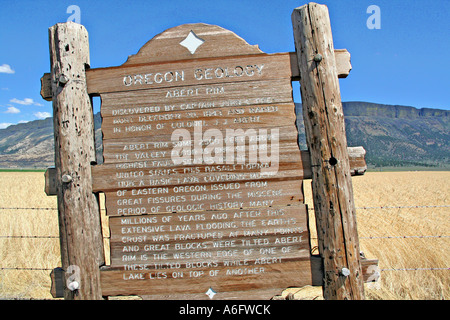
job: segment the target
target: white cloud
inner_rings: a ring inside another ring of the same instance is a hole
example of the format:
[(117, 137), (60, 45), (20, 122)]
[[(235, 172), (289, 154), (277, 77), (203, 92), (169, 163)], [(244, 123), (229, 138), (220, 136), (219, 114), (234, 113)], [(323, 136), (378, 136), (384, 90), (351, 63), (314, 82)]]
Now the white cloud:
[(34, 113), (34, 116), (38, 118), (39, 119), (43, 119), (53, 116), (48, 112), (38, 112)]
[(0, 129), (4, 129), (13, 124), (11, 123), (0, 123)]
[(34, 103), (33, 99), (29, 98), (25, 98), (24, 100), (21, 100), (14, 98), (10, 100), (10, 102), (23, 105), (30, 105), (34, 104)]
[(4, 112), (6, 113), (15, 114), (20, 113), (20, 110), (19, 109), (12, 106), (10, 107), (8, 107), (7, 111)]
[(14, 98), (9, 101), (16, 104), (26, 105), (43, 106), (43, 104), (36, 102), (33, 99), (29, 98), (25, 98), (24, 100), (20, 100), (16, 98)]
[(6, 64), (2, 64), (4, 65), (0, 65), (0, 73), (14, 74), (15, 72), (15, 71), (11, 69), (10, 65)]
[(21, 120), (18, 122), (19, 124), (23, 123), (27, 123), (30, 121), (25, 120)]

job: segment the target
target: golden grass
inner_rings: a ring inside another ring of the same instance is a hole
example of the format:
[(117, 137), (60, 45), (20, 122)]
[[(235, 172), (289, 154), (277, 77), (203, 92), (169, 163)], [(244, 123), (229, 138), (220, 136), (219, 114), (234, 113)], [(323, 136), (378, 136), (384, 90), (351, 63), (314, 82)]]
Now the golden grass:
[[(381, 278), (377, 284), (365, 284), (366, 299), (450, 299), (450, 237), (450, 207), (420, 207), (416, 208), (410, 206), (450, 206), (450, 172), (373, 172), (352, 178), (357, 216), (358, 233), (360, 238), (360, 249), (368, 259), (379, 259), (379, 266), (381, 270)], [(307, 287), (302, 289), (288, 289), (282, 295), (294, 294), (297, 299), (322, 299), (322, 289)], [(312, 246), (316, 246), (315, 220), (313, 211), (310, 211), (310, 223)], [(305, 182), (305, 202), (312, 208), (311, 182)], [(400, 270), (398, 269), (415, 269), (446, 268), (448, 270)], [(440, 238), (432, 238), (427, 236), (448, 236)]]
[[(381, 280), (376, 284), (366, 285), (366, 299), (450, 299), (450, 270), (420, 270), (400, 271), (391, 269), (438, 268), (448, 268), (450, 263), (450, 237), (437, 238), (433, 237), (418, 238), (417, 236), (450, 236), (449, 207), (419, 208), (378, 208), (382, 206), (437, 206), (450, 205), (449, 196), (450, 172), (395, 172), (383, 173), (375, 172), (352, 178), (353, 183), (361, 250), (365, 253), (367, 258), (378, 258), (381, 270)], [(26, 268), (51, 269), (60, 265), (59, 242), (58, 238), (46, 238), (58, 236), (57, 210), (0, 209), (0, 268)], [(56, 197), (46, 197), (44, 191), (44, 174), (37, 172), (22, 173), (0, 172), (0, 208), (56, 208)], [(18, 298), (51, 299), (50, 290), (49, 270), (0, 270), (0, 298)], [(310, 299), (321, 298), (321, 287), (309, 287), (286, 290), (282, 295), (293, 294), (295, 298)], [(310, 181), (305, 181), (305, 201), (312, 207)], [(312, 245), (315, 245), (314, 219), (313, 211), (310, 211)], [(9, 236), (40, 236), (45, 238), (12, 238)], [(105, 223), (104, 236), (108, 236), (108, 229), (104, 218)], [(409, 238), (386, 238), (405, 236)]]
[[(35, 268), (50, 269), (56, 267), (60, 264), (59, 243), (59, 238), (0, 238), (0, 268)], [(44, 180), (43, 173), (32, 172), (28, 173), (0, 172), (0, 207), (5, 208), (56, 208), (56, 198), (46, 196), (44, 192)], [(9, 209), (0, 209), (0, 236), (11, 236), (15, 237), (28, 236), (59, 236), (57, 211), (53, 210)], [(52, 298), (49, 294), (49, 271), (43, 270), (0, 270), (0, 298)]]

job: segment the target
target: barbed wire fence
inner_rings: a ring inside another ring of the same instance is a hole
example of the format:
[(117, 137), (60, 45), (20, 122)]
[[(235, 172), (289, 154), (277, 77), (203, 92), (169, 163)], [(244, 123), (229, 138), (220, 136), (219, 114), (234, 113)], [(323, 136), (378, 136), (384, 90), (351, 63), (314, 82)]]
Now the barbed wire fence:
[[(363, 236), (359, 237), (361, 241), (366, 241), (378, 239), (390, 240), (397, 239), (445, 239), (450, 238), (450, 234), (424, 235), (419, 234), (415, 235), (386, 235), (380, 236), (376, 235)], [(450, 208), (450, 205), (416, 205), (412, 206), (364, 206), (356, 208), (357, 212), (373, 210), (416, 209)], [(401, 267), (381, 268), (380, 267), (379, 272), (398, 272), (421, 271), (435, 271), (450, 270), (448, 266), (443, 267), (439, 266), (433, 267), (405, 267)], [(25, 211), (29, 213), (35, 213), (39, 211), (50, 212), (57, 212), (58, 208), (48, 207), (0, 207), (0, 222), (3, 214), (9, 211)], [(0, 234), (0, 239), (23, 239), (59, 239), (59, 235), (54, 234), (48, 235), (24, 235)], [(12, 265), (3, 265), (0, 259), (0, 271), (11, 271), (15, 270), (26, 271), (52, 271), (53, 268), (37, 267), (27, 267)], [(311, 251), (313, 253), (318, 250), (316, 245)], [(315, 209), (308, 206), (308, 210), (312, 211)], [(311, 235), (311, 240), (318, 239)], [(105, 236), (104, 239), (109, 239), (109, 236)], [(106, 209), (102, 208), (100, 209), (103, 211)], [(449, 213), (450, 211), (444, 213)]]

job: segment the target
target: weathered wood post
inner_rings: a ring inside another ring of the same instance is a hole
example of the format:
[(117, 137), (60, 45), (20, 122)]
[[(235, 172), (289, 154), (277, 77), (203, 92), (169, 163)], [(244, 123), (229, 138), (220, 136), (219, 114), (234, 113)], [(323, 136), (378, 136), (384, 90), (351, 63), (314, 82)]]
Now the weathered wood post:
[(72, 22), (56, 24), (49, 29), (49, 34), (53, 111), (55, 147), (56, 186), (58, 203), (62, 267), (66, 272), (66, 286), (64, 292), (65, 299), (75, 299), (79, 300), (94, 299), (101, 299), (100, 277), (99, 266), (104, 264), (103, 242), (98, 201), (92, 190), (91, 163), (95, 161), (94, 129), (92, 108), (86, 85), (85, 69), (89, 66), (89, 54), (88, 33), (83, 26)]
[(363, 276), (359, 256), (359, 243), (356, 225), (355, 210), (350, 172), (344, 121), (332, 35), (327, 6), (310, 3), (294, 10), (292, 16), (297, 57), (300, 70), (300, 80), (306, 138), (311, 158), (313, 196), (319, 243), (319, 252), (323, 260), (324, 268), (324, 276), (323, 291), (325, 299), (364, 299)]

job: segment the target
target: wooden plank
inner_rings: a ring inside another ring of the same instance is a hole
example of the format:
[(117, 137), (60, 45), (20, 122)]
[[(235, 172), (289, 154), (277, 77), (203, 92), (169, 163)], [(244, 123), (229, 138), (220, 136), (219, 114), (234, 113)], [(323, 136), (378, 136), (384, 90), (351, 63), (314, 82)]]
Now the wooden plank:
[(90, 93), (97, 94), (111, 92), (133, 91), (154, 88), (172, 88), (182, 86), (189, 86), (201, 84), (221, 84), (226, 83), (278, 79), (285, 78), (290, 80), (290, 53), (268, 54), (240, 56), (178, 61), (168, 63), (148, 64), (92, 69), (86, 73)]
[(55, 24), (49, 30), (51, 77), (53, 100), (53, 118), (55, 134), (55, 160), (60, 236), (60, 241), (62, 268), (67, 271), (69, 266), (77, 266), (79, 272), (73, 275), (79, 284), (79, 288), (76, 295), (66, 287), (64, 294), (65, 299), (85, 300), (102, 299), (99, 278), (99, 266), (104, 264), (103, 240), (101, 228), (99, 207), (96, 196), (92, 191), (91, 163), (95, 160), (95, 153), (92, 106), (86, 89), (85, 68), (89, 63), (89, 47), (87, 30), (82, 26), (72, 22)]
[[(92, 170), (94, 178), (94, 188), (95, 192), (102, 191), (106, 192), (115, 190), (132, 189), (146, 187), (156, 187), (147, 185), (150, 181), (149, 170), (174, 168), (173, 173), (177, 172), (178, 176), (170, 181), (166, 176), (165, 180), (170, 183), (167, 185), (176, 185), (181, 173), (185, 168), (174, 165), (171, 159), (169, 159), (168, 151), (139, 151), (144, 153), (149, 159), (144, 159), (128, 162), (128, 159), (124, 160), (126, 154), (130, 156), (130, 160), (134, 160), (137, 156), (131, 152), (123, 154), (109, 164), (99, 165), (93, 166)], [(287, 164), (292, 167), (292, 173), (296, 172), (295, 177), (303, 179), (310, 179), (312, 177), (309, 152), (305, 151), (297, 152), (293, 147), (292, 152), (281, 152), (279, 156), (280, 161)], [(196, 166), (185, 166), (187, 173), (192, 172), (200, 173), (202, 171), (207, 170), (206, 167)], [(355, 170), (351, 167), (351, 175), (361, 174), (357, 166)], [(350, 161), (350, 165), (361, 162), (365, 163), (364, 159), (360, 160)], [(198, 183), (210, 183), (213, 181), (202, 181), (200, 175)], [(149, 180), (142, 185), (139, 185), (142, 179)], [(116, 173), (123, 179), (115, 177)], [(138, 153), (139, 157), (144, 157), (140, 153)], [(257, 169), (252, 171), (257, 174)], [(255, 173), (254, 177), (259, 176)], [(224, 181), (215, 181), (219, 183)]]
[(363, 277), (365, 283), (374, 282), (378, 281), (380, 278), (380, 270), (378, 266), (379, 259), (361, 259), (361, 262)]
[[(218, 143), (214, 142), (201, 148), (194, 140), (186, 140), (187, 144), (183, 144), (183, 148), (177, 146), (172, 149), (160, 149), (148, 151), (128, 151), (112, 154), (110, 159), (115, 158), (111, 161), (107, 161), (102, 165), (107, 165), (111, 170), (114, 169), (119, 173), (129, 169), (134, 170), (145, 170), (164, 169), (172, 168), (176, 170), (181, 170), (185, 166), (192, 166), (192, 169), (186, 169), (194, 174), (201, 171), (195, 165), (237, 165), (237, 168), (241, 169), (240, 164), (245, 165), (245, 168), (271, 168), (275, 170), (279, 163), (291, 163), (297, 165), (304, 165), (306, 171), (310, 171), (309, 159), (305, 159), (307, 155), (302, 156), (296, 144), (292, 142), (270, 142), (263, 144), (254, 142), (246, 143), (239, 143), (228, 145), (226, 141)], [(306, 177), (310, 177), (310, 172), (303, 173)], [(218, 169), (227, 170), (225, 166)]]
[[(302, 287), (306, 285), (323, 286), (323, 271), (321, 259), (311, 255), (310, 266), (310, 276), (305, 277), (301, 272), (307, 268), (306, 262), (300, 261), (290, 267), (297, 269), (287, 269), (282, 271), (287, 277), (280, 280), (284, 283), (275, 283), (272, 289), (262, 289), (254, 290), (252, 285), (239, 290), (227, 291), (218, 291), (213, 300), (226, 300), (230, 299), (249, 300), (256, 300), (269, 299), (289, 287)], [(153, 286), (146, 289), (140, 288), (138, 282), (129, 290), (118, 285), (121, 281), (120, 276), (120, 271), (106, 267), (101, 272), (103, 293), (109, 295), (127, 295), (131, 292), (135, 292), (134, 294), (140, 295), (143, 299), (158, 300), (187, 300), (211, 300), (205, 293), (209, 287), (205, 286), (196, 293), (179, 292), (179, 290), (172, 290), (168, 292), (161, 286), (158, 288)], [(377, 268), (378, 264), (378, 260), (361, 260), (364, 282), (372, 282), (374, 278), (373, 274)], [(147, 280), (127, 280), (139, 282)], [(297, 275), (291, 274), (297, 271)], [(158, 283), (152, 280), (152, 284)], [(288, 278), (293, 275), (292, 279)]]
[(289, 104), (247, 106), (238, 108), (218, 108), (203, 110), (190, 110), (170, 112), (163, 112), (150, 114), (132, 115), (117, 117), (107, 117), (102, 120), (102, 131), (105, 140), (108, 139), (132, 137), (152, 135), (170, 135), (177, 129), (186, 129), (193, 132), (197, 129), (202, 133), (209, 129), (220, 130), (224, 128), (229, 129), (241, 129), (245, 131), (252, 128), (265, 129), (286, 126), (291, 126), (290, 131), (297, 131), (295, 124), (296, 120), (294, 103)]
[[(347, 50), (343, 49), (335, 49), (335, 54), (337, 67), (338, 77), (341, 78), (346, 78), (349, 74), (352, 68), (350, 60), (350, 54)], [(50, 73), (45, 73), (41, 79), (41, 95), (44, 100), (51, 101), (51, 92)], [(291, 78), (292, 81), (299, 81), (300, 77), (299, 69), (295, 51), (289, 53), (290, 58), (290, 62)], [(91, 95), (96, 91), (95, 87), (91, 88), (88, 85), (88, 91)], [(94, 72), (95, 68), (87, 71), (87, 73)]]
[(44, 176), (45, 178), (45, 186), (44, 190), (47, 196), (57, 195), (56, 178), (56, 168), (48, 168), (45, 172)]
[[(340, 78), (346, 78), (349, 74), (352, 68), (350, 60), (350, 53), (345, 49), (335, 49), (336, 64), (338, 76)], [(51, 101), (51, 92), (50, 73), (45, 73), (41, 79), (41, 95), (44, 100)], [(300, 77), (299, 69), (295, 51), (289, 53), (290, 58), (290, 62), (291, 78), (292, 81), (299, 81)], [(95, 87), (88, 87), (88, 92), (91, 94), (95, 93), (96, 89)], [(96, 69), (87, 70), (88, 73), (92, 72)]]
[[(379, 273), (378, 262), (380, 262), (376, 259), (361, 259), (362, 273), (364, 283), (374, 282), (378, 281), (380, 277)], [(312, 255), (311, 258), (312, 282), (312, 286), (323, 286), (324, 284), (323, 279), (324, 281), (323, 259), (318, 255)]]
[(50, 274), (51, 283), (50, 292), (53, 298), (63, 298), (64, 296), (65, 276), (65, 271), (61, 268), (58, 267), (53, 269)]
[[(116, 164), (123, 163), (123, 165), (117, 165), (116, 169), (127, 168), (171, 167), (175, 165), (171, 158), (171, 153), (176, 145), (168, 136), (158, 136), (153, 136), (122, 139), (112, 139), (103, 141), (103, 155), (105, 164)], [(280, 161), (291, 160), (290, 162), (298, 160), (297, 133), (290, 130), (284, 130), (281, 128), (279, 139), (279, 157)], [(364, 174), (367, 167), (365, 160), (365, 151), (363, 147), (348, 147), (349, 153), (349, 159), (351, 175)], [(227, 150), (233, 150), (238, 157), (241, 144), (237, 141), (231, 145), (231, 149), (227, 149), (227, 139), (223, 144), (225, 149), (221, 149), (224, 155), (223, 162), (226, 163), (226, 154)], [(300, 152), (303, 169), (310, 168), (310, 156), (308, 151), (304, 150)], [(249, 151), (259, 147), (258, 143), (251, 144), (247, 139), (244, 145), (247, 158)], [(190, 150), (191, 159), (195, 158), (194, 139), (191, 142), (186, 144), (187, 152)], [(311, 175), (305, 172), (305, 179), (311, 179)], [(269, 146), (275, 142), (268, 140), (267, 145)], [(207, 143), (203, 143), (203, 147), (209, 146)], [(271, 132), (269, 131), (268, 137), (271, 137)]]
[[(364, 299), (364, 288), (359, 253), (359, 244), (356, 226), (355, 210), (343, 113), (338, 79), (328, 10), (326, 6), (310, 3), (294, 10), (292, 16), (296, 49), (301, 78), (300, 83), (307, 144), (311, 155), (313, 195), (317, 226), (319, 252), (324, 262), (324, 299)], [(350, 274), (343, 283), (341, 273), (342, 268), (348, 269)]]
[(366, 152), (364, 148), (361, 146), (357, 146), (359, 147), (347, 147), (349, 159), (350, 171), (351, 175), (362, 175), (366, 172), (367, 168), (367, 166), (365, 160), (365, 156)]
[(43, 99), (47, 101), (52, 101), (52, 93), (51, 88), (52, 90), (51, 79), (51, 74), (49, 73), (44, 73), (40, 80), (41, 82), (41, 87), (40, 94)]
[[(128, 168), (133, 168), (137, 169), (157, 167), (170, 167), (174, 165), (169, 156), (170, 150), (174, 147), (158, 147), (150, 146), (150, 143), (157, 145), (164, 145), (160, 142), (160, 139), (156, 139), (156, 142), (146, 142), (139, 138), (130, 140), (109, 140), (104, 143), (104, 154), (105, 163), (110, 164), (115, 164), (117, 170)], [(365, 162), (364, 155), (349, 152), (349, 159), (351, 175), (357, 175), (365, 173), (361, 168), (367, 167)], [(45, 191), (47, 195), (56, 195), (56, 186), (52, 184), (52, 178), (57, 179), (51, 173), (53, 168), (49, 168), (46, 172), (46, 182)], [(308, 151), (301, 151), (301, 160), (304, 170), (304, 179), (311, 179), (311, 174), (309, 162), (310, 156)], [(291, 160), (295, 158), (295, 154), (287, 154), (281, 153), (280, 160), (284, 160), (284, 155)], [(109, 193), (107, 193), (107, 199), (111, 199)], [(116, 208), (111, 211), (115, 212)], [(121, 188), (117, 188), (119, 191)]]
[(106, 214), (110, 216), (143, 214), (156, 213), (189, 212), (208, 210), (222, 210), (230, 208), (254, 208), (259, 206), (294, 205), (304, 202), (302, 180), (295, 179), (278, 181), (273, 179), (268, 179), (263, 181), (256, 181), (196, 184), (188, 186), (174, 186), (147, 188), (123, 189), (105, 193), (106, 203)]
[[(136, 270), (128, 267), (138, 264), (148, 264), (148, 269), (168, 268), (175, 263), (204, 265), (204, 261), (216, 265), (227, 266), (231, 260), (246, 260), (254, 262), (262, 257), (277, 258), (276, 264), (285, 259), (309, 257), (309, 237), (307, 225), (307, 212), (304, 203), (290, 206), (261, 207), (249, 209), (232, 209), (216, 211), (181, 212), (177, 213), (140, 215), (121, 217), (110, 217), (109, 222), (110, 231), (111, 267), (127, 266), (126, 270)], [(281, 250), (286, 246), (291, 248), (288, 250)]]
[(338, 75), (338, 78), (346, 78), (349, 74), (352, 69), (351, 60), (351, 56), (349, 52), (345, 49), (335, 49), (334, 52), (336, 63), (336, 71)]
[[(101, 279), (102, 293), (106, 296), (129, 295), (146, 295), (159, 293), (161, 295), (169, 296), (179, 294), (193, 294), (206, 293), (209, 287), (220, 293), (232, 293), (237, 292), (242, 294), (231, 294), (232, 298), (246, 299), (242, 292), (261, 290), (269, 288), (274, 295), (280, 291), (290, 286), (300, 287), (311, 284), (311, 279), (310, 260), (303, 260), (289, 261), (280, 265), (272, 264), (265, 265), (251, 270), (255, 274), (248, 274), (240, 276), (225, 276), (223, 271), (213, 278), (206, 281), (202, 279), (192, 278), (173, 278), (173, 272), (163, 271), (159, 273), (144, 271), (144, 279), (138, 280), (123, 280), (124, 274), (127, 278), (133, 272), (120, 270), (108, 269), (101, 271)], [(239, 273), (247, 269), (240, 267), (228, 267), (229, 273)], [(262, 272), (269, 275), (268, 277), (261, 276)], [(206, 270), (194, 270), (198, 272)], [(158, 279), (158, 275), (163, 278)]]
[[(250, 164), (196, 165), (167, 168), (141, 169), (129, 168), (116, 172), (116, 165), (100, 165), (92, 167), (93, 183), (94, 192), (123, 189), (155, 187), (212, 183), (218, 183), (240, 181), (253, 181), (266, 180), (267, 178), (276, 179), (303, 178), (305, 170), (301, 167), (299, 162), (287, 163), (271, 164), (265, 165), (261, 163), (254, 165)], [(268, 175), (263, 172), (272, 170), (276, 171), (274, 175)]]
[[(277, 148), (279, 152), (279, 161), (283, 161), (291, 159), (291, 163), (295, 158), (295, 154), (298, 154), (297, 133), (296, 128), (289, 127), (281, 127), (278, 131), (270, 129), (266, 132), (261, 129), (255, 129), (254, 133), (259, 134), (254, 136), (251, 131), (246, 130), (240, 135), (235, 138), (229, 134), (227, 139), (227, 132), (221, 131), (224, 138), (216, 139), (209, 139), (207, 135), (200, 137), (194, 136), (195, 131), (189, 131), (191, 137), (181, 142), (170, 135), (155, 135), (122, 139), (111, 139), (103, 141), (103, 156), (105, 164), (118, 163), (128, 163), (128, 165), (120, 166), (116, 166), (117, 169), (128, 166), (145, 168), (156, 167), (171, 167), (176, 165), (172, 160), (172, 150), (182, 148), (178, 154), (186, 154), (191, 161), (182, 162), (186, 164), (192, 163), (198, 153), (200, 156), (203, 149), (209, 147), (214, 148), (214, 152), (223, 153), (223, 157), (219, 157), (226, 163), (227, 152), (234, 153), (236, 162), (242, 160), (249, 162), (249, 152), (258, 151), (258, 148), (265, 148), (269, 150)], [(202, 150), (194, 147), (198, 144), (202, 144)], [(265, 135), (267, 139), (262, 140)], [(285, 157), (291, 157), (294, 156), (294, 159)]]
[(307, 226), (307, 210), (305, 205), (270, 208), (261, 208), (250, 210), (228, 210), (216, 212), (205, 211), (198, 213), (165, 214), (124, 217), (114, 217), (110, 219), (112, 265), (109, 271), (102, 272), (102, 289), (109, 294), (145, 294), (158, 292), (159, 294), (192, 293), (204, 293), (210, 287), (218, 292), (239, 291), (245, 288), (258, 289), (286, 287), (292, 284), (311, 283), (311, 268), (309, 258), (309, 238)]
[[(349, 74), (352, 68), (350, 58), (350, 53), (345, 49), (335, 49), (334, 52), (336, 59), (336, 66), (338, 78), (346, 78)], [(292, 81), (300, 81), (300, 72), (298, 64), (296, 51), (290, 53), (291, 61), (291, 75)]]
[[(281, 295), (281, 292), (286, 288), (278, 288), (280, 289), (250, 290), (227, 292), (219, 292), (214, 297), (215, 300), (268, 300), (277, 295)], [(210, 298), (203, 293), (195, 294), (173, 294), (170, 293), (166, 294), (141, 295), (142, 300), (210, 300)], [(376, 281), (379, 279), (379, 272), (377, 275), (378, 265), (378, 260), (375, 259), (371, 260), (361, 259), (363, 276), (366, 283)], [(318, 256), (312, 255), (311, 260), (312, 286), (323, 286), (323, 266), (322, 259)]]
[(102, 104), (101, 109), (102, 117), (121, 117), (133, 115), (151, 114), (163, 112), (194, 111), (200, 110), (201, 111), (218, 108), (228, 107), (238, 109), (244, 106), (274, 104), (292, 103), (292, 88), (289, 80), (282, 79), (280, 80), (254, 81), (235, 83), (229, 83), (211, 86), (207, 85), (184, 86), (177, 88), (146, 89), (136, 91), (132, 94), (124, 92), (105, 93), (101, 95), (102, 99)]

